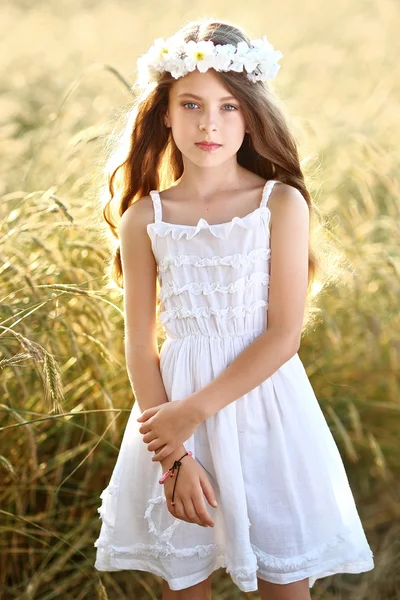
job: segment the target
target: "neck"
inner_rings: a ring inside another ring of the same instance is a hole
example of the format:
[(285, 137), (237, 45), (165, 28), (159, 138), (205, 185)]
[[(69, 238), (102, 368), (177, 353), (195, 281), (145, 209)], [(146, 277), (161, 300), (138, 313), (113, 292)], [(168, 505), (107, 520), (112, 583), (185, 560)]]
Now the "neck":
[(219, 165), (215, 167), (202, 168), (192, 164), (190, 168), (185, 168), (182, 176), (170, 187), (178, 187), (183, 194), (193, 199), (196, 198), (205, 202), (216, 196), (220, 196), (224, 194), (240, 188), (247, 177), (247, 171), (236, 162), (232, 164)]

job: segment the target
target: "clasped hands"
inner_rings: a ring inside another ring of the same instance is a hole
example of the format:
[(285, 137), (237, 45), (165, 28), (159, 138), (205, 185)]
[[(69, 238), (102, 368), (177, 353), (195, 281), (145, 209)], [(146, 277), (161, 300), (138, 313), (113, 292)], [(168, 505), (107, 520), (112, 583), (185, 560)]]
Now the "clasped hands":
[(153, 462), (163, 460), (189, 438), (204, 419), (200, 415), (200, 411), (193, 410), (193, 404), (184, 399), (165, 402), (161, 404), (143, 411), (137, 421), (142, 423), (138, 431), (143, 434), (143, 440), (148, 446), (148, 450), (156, 452), (152, 459)]

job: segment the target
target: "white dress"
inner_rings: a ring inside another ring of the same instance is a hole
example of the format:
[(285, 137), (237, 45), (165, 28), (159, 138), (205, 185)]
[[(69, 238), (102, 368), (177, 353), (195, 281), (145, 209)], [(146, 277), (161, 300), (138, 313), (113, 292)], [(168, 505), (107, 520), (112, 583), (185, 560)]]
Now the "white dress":
[[(133, 405), (110, 482), (101, 495), (102, 502), (98, 511), (102, 520), (100, 535), (94, 544), (97, 548), (95, 568), (100, 571), (135, 570), (148, 571), (165, 579), (172, 590), (180, 590), (204, 581), (215, 569), (224, 567), (241, 591), (257, 591), (257, 577), (278, 584), (285, 584), (308, 578), (311, 588), (316, 579), (337, 573), (359, 573), (374, 569), (373, 556), (363, 529), (339, 452), (297, 352), (272, 375), (255, 388), (204, 421), (184, 444), (206, 471), (216, 495), (219, 507), (215, 508), (204, 502), (216, 526), (204, 527), (175, 518), (168, 512), (163, 486), (158, 481), (162, 473), (160, 463), (152, 460), (136, 420), (141, 413), (137, 402)], [(259, 207), (244, 217), (214, 225), (201, 218), (196, 225), (171, 224), (162, 220), (162, 208), (159, 192), (151, 191), (156, 221), (147, 226), (158, 268), (162, 306), (160, 318), (167, 335), (160, 352), (160, 369), (169, 401), (184, 399), (210, 382), (267, 327), (270, 250), (270, 211), (266, 203), (276, 180), (267, 180)]]

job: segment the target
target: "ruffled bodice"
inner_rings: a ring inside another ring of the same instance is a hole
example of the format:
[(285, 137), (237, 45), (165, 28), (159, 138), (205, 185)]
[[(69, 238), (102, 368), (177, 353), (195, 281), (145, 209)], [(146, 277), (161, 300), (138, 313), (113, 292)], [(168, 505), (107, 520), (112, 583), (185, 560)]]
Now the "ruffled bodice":
[(159, 284), (160, 320), (165, 330), (167, 338), (180, 338), (189, 335), (204, 335), (213, 337), (240, 336), (265, 331), (267, 324), (267, 314), (270, 258), (269, 237), (270, 210), (266, 204), (276, 180), (268, 180), (264, 186), (260, 206), (244, 217), (235, 217), (228, 223), (210, 224), (202, 217), (196, 225), (169, 223), (162, 220), (162, 207), (159, 193), (155, 190), (150, 192), (154, 207), (155, 221), (147, 226), (147, 231), (151, 239), (153, 252), (156, 258)]

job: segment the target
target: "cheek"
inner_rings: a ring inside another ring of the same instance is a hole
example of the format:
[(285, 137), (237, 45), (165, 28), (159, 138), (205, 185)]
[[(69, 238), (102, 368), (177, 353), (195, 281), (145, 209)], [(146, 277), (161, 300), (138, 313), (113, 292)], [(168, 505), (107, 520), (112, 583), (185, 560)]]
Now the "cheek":
[(245, 121), (243, 115), (239, 113), (236, 113), (229, 116), (231, 117), (224, 120), (224, 124), (227, 128), (231, 128), (235, 135), (239, 135), (243, 132), (244, 134), (246, 127)]
[(246, 132), (246, 126), (244, 120), (240, 116), (235, 122), (232, 126), (233, 137), (235, 137), (235, 139), (242, 139), (244, 136)]
[(198, 140), (199, 133), (201, 133), (199, 127), (197, 120), (193, 118), (183, 118), (176, 121), (174, 134), (176, 139), (182, 144), (190, 143), (193, 139)]
[(179, 111), (173, 115), (172, 122), (174, 128), (178, 131), (183, 131), (188, 128), (190, 128), (194, 126), (196, 122), (195, 116), (187, 112), (183, 111)]

